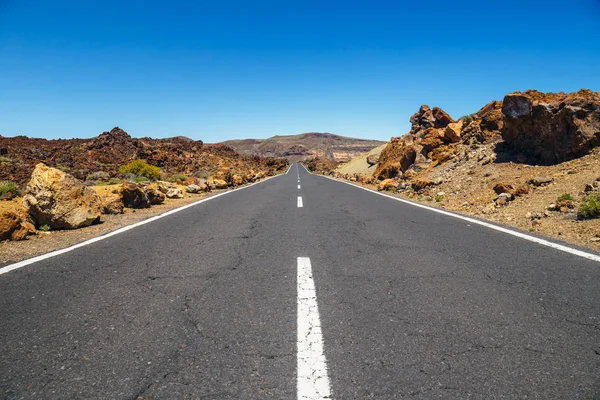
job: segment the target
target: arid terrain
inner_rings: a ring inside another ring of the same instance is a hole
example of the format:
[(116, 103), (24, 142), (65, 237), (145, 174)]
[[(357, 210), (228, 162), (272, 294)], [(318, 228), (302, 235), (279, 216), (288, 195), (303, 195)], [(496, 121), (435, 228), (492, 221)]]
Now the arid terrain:
[(225, 145), (207, 145), (181, 136), (169, 139), (133, 138), (122, 129), (115, 127), (109, 132), (105, 132), (92, 139), (67, 139), (49, 140), (20, 136), (7, 138), (0, 136), (0, 180), (13, 181), (22, 186), (27, 183), (36, 164), (42, 162), (51, 167), (58, 168), (82, 180), (95, 173), (107, 173), (109, 178), (123, 178), (119, 172), (119, 167), (136, 159), (140, 159), (160, 168), (164, 179), (176, 174), (209, 176), (227, 180), (236, 174), (247, 175), (258, 173), (269, 175), (288, 167), (285, 160), (263, 157), (241, 156)]
[(0, 263), (16, 261), (45, 252), (58, 249), (104, 233), (228, 189), (237, 187), (285, 172), (289, 162), (284, 159), (240, 155), (224, 145), (205, 145), (201, 142), (179, 137), (170, 139), (133, 138), (118, 127), (93, 139), (50, 140), (22, 137), (0, 138), (0, 242)]
[[(335, 166), (319, 160), (310, 160), (305, 163), (310, 169), (430, 205), (493, 221), (600, 251), (600, 221), (596, 204), (600, 182), (600, 95), (587, 89), (573, 94), (529, 92), (508, 94), (503, 101), (493, 101), (475, 113), (455, 120), (441, 109), (424, 106), (411, 118), (412, 128), (408, 134), (391, 140), (379, 154), (367, 153), (347, 163)], [(583, 213), (588, 208), (592, 208), (592, 213)]]
[(337, 162), (344, 162), (385, 143), (380, 141), (359, 139), (341, 136), (328, 133), (305, 133), (300, 135), (276, 136), (266, 139), (255, 139), (233, 140), (221, 143), (230, 147), (240, 154), (267, 157), (283, 157), (293, 162), (316, 157), (325, 158)]

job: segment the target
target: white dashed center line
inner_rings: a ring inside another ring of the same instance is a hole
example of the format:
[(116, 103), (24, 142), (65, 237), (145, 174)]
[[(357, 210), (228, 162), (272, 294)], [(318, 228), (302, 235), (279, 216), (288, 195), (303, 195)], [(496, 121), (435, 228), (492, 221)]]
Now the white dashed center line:
[(303, 201), (301, 196), (298, 196), (297, 201), (297, 206), (298, 208), (302, 208), (303, 206)]
[(301, 189), (301, 185), (299, 183), (298, 188), (299, 189)]
[(297, 293), (298, 298), (297, 319), (297, 400), (312, 400), (331, 399), (331, 393), (323, 342), (317, 300), (310, 259), (305, 257), (297, 257)]

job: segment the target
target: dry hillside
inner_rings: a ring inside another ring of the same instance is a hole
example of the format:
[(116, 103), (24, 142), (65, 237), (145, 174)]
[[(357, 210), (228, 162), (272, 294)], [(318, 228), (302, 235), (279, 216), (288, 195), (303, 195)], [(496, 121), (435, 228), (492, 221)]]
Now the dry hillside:
[(22, 136), (8, 138), (0, 136), (0, 180), (12, 181), (22, 186), (27, 182), (36, 164), (41, 162), (69, 173), (82, 180), (94, 173), (107, 174), (107, 178), (125, 178), (119, 172), (119, 166), (137, 159), (144, 160), (150, 164), (161, 168), (164, 180), (175, 174), (212, 176), (222, 179), (227, 179), (235, 174), (251, 174), (260, 172), (265, 175), (272, 175), (287, 168), (288, 162), (283, 159), (253, 157), (240, 155), (225, 145), (207, 145), (202, 142), (179, 137), (169, 139), (133, 138), (117, 126), (109, 132), (105, 132), (92, 139), (47, 140)]
[(509, 94), (501, 101), (493, 101), (475, 113), (455, 120), (442, 110), (424, 105), (411, 118), (412, 130), (404, 136), (391, 139), (378, 158), (372, 157), (368, 164), (366, 154), (346, 164), (323, 172), (431, 205), (514, 226), (529, 231), (600, 250), (600, 104), (600, 93), (582, 90), (575, 93), (544, 93), (533, 91)]
[(324, 158), (337, 162), (344, 162), (385, 143), (374, 140), (366, 140), (346, 137), (327, 133), (305, 133), (300, 135), (282, 136), (276, 136), (266, 139), (251, 139), (226, 141), (222, 143), (241, 154), (265, 157), (284, 157), (293, 162), (317, 157)]

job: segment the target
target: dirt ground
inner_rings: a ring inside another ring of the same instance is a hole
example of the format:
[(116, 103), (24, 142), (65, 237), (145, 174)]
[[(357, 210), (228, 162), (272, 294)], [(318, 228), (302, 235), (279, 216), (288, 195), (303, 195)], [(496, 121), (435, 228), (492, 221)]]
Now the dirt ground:
[[(585, 194), (586, 186), (593, 192), (599, 192), (600, 181), (594, 184), (600, 177), (600, 148), (580, 158), (550, 166), (539, 166), (507, 161), (489, 162), (489, 155), (494, 153), (494, 144), (486, 144), (474, 149), (465, 146), (461, 156), (423, 172), (417, 176), (430, 179), (437, 184), (417, 193), (411, 190), (400, 190), (392, 195), (405, 198), (435, 207), (449, 210), (514, 227), (524, 231), (557, 239), (569, 243), (600, 252), (600, 219), (578, 219), (576, 213), (578, 207)], [(498, 196), (492, 188), (499, 182), (520, 186), (537, 177), (549, 177), (554, 180), (549, 184), (540, 186), (528, 185), (529, 193), (517, 197), (501, 207), (494, 202)], [(574, 198), (574, 208), (564, 212), (550, 210), (549, 205), (556, 204), (558, 196), (569, 194)], [(376, 184), (356, 183), (376, 190)]]

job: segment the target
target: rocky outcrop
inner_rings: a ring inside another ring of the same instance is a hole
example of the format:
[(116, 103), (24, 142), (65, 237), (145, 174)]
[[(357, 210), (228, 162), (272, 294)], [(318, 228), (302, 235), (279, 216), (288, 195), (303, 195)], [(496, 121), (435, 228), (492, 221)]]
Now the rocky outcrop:
[(20, 212), (9, 210), (0, 213), (0, 240), (11, 240), (16, 241), (25, 239), (27, 235), (36, 233), (34, 225), (30, 222), (26, 212)]
[(509, 150), (527, 160), (531, 162), (545, 164), (554, 164), (584, 155), (600, 144), (600, 93), (589, 90), (580, 90), (579, 92), (567, 94), (563, 93), (542, 93), (535, 91), (518, 92), (507, 95), (504, 100), (502, 110), (504, 117), (504, 125), (502, 129), (502, 136)]
[(57, 169), (51, 168), (40, 162), (36, 167), (27, 186), (24, 204), (30, 214), (39, 225), (48, 225), (53, 229), (74, 229), (88, 226), (100, 220), (100, 200), (96, 193), (74, 177)]

